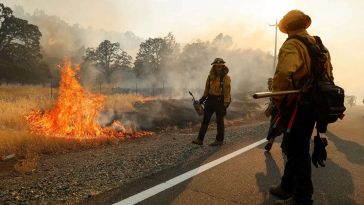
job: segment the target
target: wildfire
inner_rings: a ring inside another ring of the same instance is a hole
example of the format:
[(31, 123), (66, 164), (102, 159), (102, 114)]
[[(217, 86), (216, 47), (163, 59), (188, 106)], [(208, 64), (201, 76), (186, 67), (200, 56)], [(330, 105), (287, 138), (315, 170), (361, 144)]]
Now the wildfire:
[(67, 60), (65, 60), (64, 65), (61, 71), (61, 79), (58, 98), (54, 107), (50, 110), (43, 113), (39, 110), (35, 110), (26, 116), (26, 120), (27, 120), (33, 133), (49, 136), (74, 138), (81, 139), (107, 137), (120, 137), (124, 138), (139, 137), (152, 134), (148, 132), (136, 132), (130, 128), (126, 129), (119, 121), (115, 121), (112, 125), (112, 127), (104, 128), (97, 124), (96, 119), (97, 115), (103, 108), (105, 100), (103, 96), (89, 93), (85, 91), (85, 90), (76, 79), (77, 74), (80, 69), (80, 65), (76, 65), (74, 69), (71, 67), (71, 63)]
[(156, 98), (148, 97), (146, 97), (142, 99), (141, 102), (142, 103), (151, 102), (156, 100)]

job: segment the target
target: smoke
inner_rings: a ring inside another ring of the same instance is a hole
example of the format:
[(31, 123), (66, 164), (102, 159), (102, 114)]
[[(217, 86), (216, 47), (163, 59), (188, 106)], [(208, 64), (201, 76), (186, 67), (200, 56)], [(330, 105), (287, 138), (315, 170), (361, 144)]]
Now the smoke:
[(266, 86), (267, 78), (273, 76), (273, 56), (261, 50), (245, 49), (235, 47), (231, 36), (220, 33), (210, 42), (208, 41), (196, 41), (185, 45), (180, 54), (172, 57), (173, 60), (166, 64), (162, 69), (166, 76), (165, 86), (174, 88), (174, 90), (181, 90), (179, 91), (190, 90), (197, 91), (200, 96), (204, 88), (207, 77), (211, 68), (211, 63), (216, 57), (220, 57), (224, 59), (229, 70), (229, 75), (231, 79), (232, 93), (233, 94), (252, 92), (258, 90), (265, 90)]
[[(136, 105), (136, 112), (124, 113), (117, 113), (113, 116), (109, 116), (109, 124), (115, 119), (120, 120), (121, 123), (127, 127), (130, 127), (134, 129), (144, 129), (156, 131), (160, 130), (169, 129), (192, 128), (198, 126), (202, 120), (202, 116), (199, 116), (193, 108), (191, 100), (183, 99), (159, 99)], [(256, 112), (261, 109), (261, 105), (252, 99), (245, 98), (244, 100), (237, 101), (233, 101), (230, 106), (226, 118), (229, 121), (248, 119), (253, 120), (263, 116)], [(215, 116), (213, 116), (212, 123), (215, 123)], [(103, 117), (108, 116), (103, 113)]]
[(267, 79), (273, 75), (273, 56), (270, 54), (258, 49), (243, 49), (236, 46), (232, 37), (228, 35), (220, 33), (211, 42), (198, 40), (184, 45), (178, 45), (174, 51), (163, 57), (163, 62), (160, 66), (160, 72), (147, 76), (141, 76), (137, 78), (133, 72), (125, 71), (115, 72), (112, 80), (114, 86), (119, 87), (118, 92), (136, 92), (145, 95), (151, 95), (155, 96), (160, 95), (176, 99), (189, 98), (188, 91), (192, 91), (197, 98), (201, 96), (211, 67), (211, 62), (217, 57), (222, 57), (225, 61), (230, 70), (229, 75), (232, 81), (232, 95), (238, 95), (244, 93), (250, 93), (256, 91), (263, 91), (267, 89), (266, 86)]
[(110, 109), (105, 109), (101, 112), (98, 114), (97, 119), (96, 119), (99, 125), (103, 127), (109, 126), (115, 119), (116, 121), (115, 116), (115, 112), (114, 110), (109, 108)]
[[(202, 121), (193, 108), (190, 98), (187, 90), (191, 90), (197, 98), (201, 97), (207, 77), (211, 68), (211, 62), (217, 57), (223, 57), (230, 70), (229, 75), (232, 80), (232, 95), (233, 101), (229, 108), (227, 120), (247, 119), (252, 114), (261, 108), (261, 102), (256, 102), (249, 98), (247, 94), (258, 90), (262, 91), (267, 89), (266, 86), (267, 78), (272, 76), (273, 68), (273, 56), (260, 50), (235, 48), (232, 36), (219, 33), (211, 42), (198, 40), (184, 45), (180, 51), (178, 46), (175, 51), (166, 56), (164, 62), (161, 67), (161, 72), (157, 77), (145, 78), (139, 79), (139, 92), (142, 92), (141, 88), (151, 88), (156, 85), (155, 91), (155, 95), (167, 96), (173, 99), (161, 99), (143, 104), (136, 108), (138, 112), (130, 113), (124, 113), (119, 119), (127, 119), (133, 122), (135, 126), (139, 128), (156, 130), (168, 128), (181, 128), (192, 127)], [(135, 78), (131, 78), (129, 81), (134, 82)], [(128, 82), (125, 78), (121, 82)]]
[[(265, 89), (266, 79), (272, 75), (272, 71), (273, 57), (259, 49), (255, 50), (247, 48), (239, 48), (233, 38), (229, 35), (219, 33), (212, 41), (198, 40), (180, 46), (166, 58), (168, 58), (161, 67), (161, 76), (156, 77), (150, 76), (137, 79), (135, 74), (129, 71), (115, 72), (112, 81), (115, 87), (133, 89), (147, 95), (152, 95), (166, 93), (175, 98), (186, 97), (187, 90), (191, 90), (201, 95), (204, 87), (207, 76), (211, 67), (211, 63), (215, 57), (223, 57), (230, 70), (229, 74), (232, 80), (232, 93), (241, 93), (254, 91), (260, 89)], [(43, 60), (53, 68), (53, 76), (57, 76), (57, 66), (65, 57), (69, 58), (72, 62), (83, 63), (81, 74), (82, 83), (90, 87), (98, 85), (102, 79), (100, 72), (93, 66), (82, 61), (87, 47), (96, 47), (101, 42), (106, 39), (112, 42), (119, 42), (122, 49), (135, 58), (136, 54), (143, 39), (137, 36), (130, 31), (124, 33), (103, 31), (90, 28), (84, 28), (76, 24), (71, 26), (63, 20), (56, 16), (50, 16), (40, 10), (35, 10), (33, 14), (26, 13), (22, 7), (16, 6), (14, 9), (14, 14), (19, 17), (27, 20), (31, 23), (37, 25), (42, 33), (41, 44)]]
[[(102, 127), (109, 126), (115, 120), (120, 120), (126, 127), (150, 129), (163, 129), (170, 126), (174, 126), (179, 128), (186, 127), (199, 123), (201, 119), (194, 111), (189, 98), (188, 91), (191, 90), (197, 99), (201, 96), (211, 67), (211, 62), (217, 57), (223, 58), (230, 71), (233, 100), (228, 118), (237, 119), (244, 117), (251, 111), (256, 110), (260, 105), (247, 103), (245, 93), (266, 89), (266, 79), (272, 75), (273, 56), (258, 49), (240, 48), (230, 35), (219, 33), (212, 39), (196, 40), (179, 46), (165, 58), (167, 58), (161, 66), (161, 72), (159, 76), (139, 77), (138, 79), (132, 71), (119, 71), (114, 74), (111, 80), (115, 86), (119, 87), (123, 91), (136, 91), (145, 95), (163, 95), (173, 99), (155, 101), (137, 108), (137, 112), (127, 113), (112, 109), (106, 109), (100, 113), (97, 120)], [(83, 85), (90, 89), (102, 81), (101, 74), (97, 68), (82, 60), (87, 47), (97, 47), (101, 41), (108, 39), (112, 42), (119, 42), (122, 49), (135, 57), (142, 39), (130, 31), (124, 33), (103, 31), (90, 28), (84, 28), (79, 25), (70, 25), (58, 17), (46, 15), (43, 11), (37, 10), (32, 14), (28, 14), (20, 7), (15, 7), (14, 12), (17, 17), (26, 19), (31, 23), (38, 26), (42, 34), (41, 43), (43, 59), (54, 68), (64, 57), (68, 57), (72, 62), (82, 63), (80, 75)]]
[(86, 47), (96, 47), (101, 42), (106, 39), (112, 42), (119, 42), (122, 49), (131, 55), (135, 55), (138, 49), (139, 44), (144, 40), (130, 31), (122, 33), (118, 32), (108, 32), (103, 30), (99, 30), (91, 28), (84, 28), (77, 24), (70, 25), (60, 18), (56, 16), (47, 15), (43, 10), (35, 10), (33, 14), (26, 13), (21, 5), (13, 7), (14, 15), (20, 18), (28, 20), (30, 23), (38, 26), (42, 34), (40, 43), (41, 45), (43, 60), (53, 68), (53, 76), (57, 75), (55, 67), (65, 58), (69, 59), (73, 62), (79, 63), (83, 62), (83, 57), (85, 54)]

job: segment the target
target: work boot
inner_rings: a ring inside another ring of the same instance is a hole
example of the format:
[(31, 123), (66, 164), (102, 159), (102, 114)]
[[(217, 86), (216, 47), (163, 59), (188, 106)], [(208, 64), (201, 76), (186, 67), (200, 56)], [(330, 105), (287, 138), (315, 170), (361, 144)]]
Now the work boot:
[(223, 141), (220, 141), (216, 140), (210, 144), (208, 145), (213, 146), (219, 146), (223, 145)]
[(269, 190), (269, 192), (273, 195), (277, 196), (283, 199), (287, 199), (292, 196), (292, 194), (283, 190), (280, 185), (276, 186), (271, 186)]
[(200, 145), (203, 145), (203, 141), (198, 138), (194, 140), (191, 142), (194, 144)]
[(302, 205), (299, 203), (297, 203), (293, 197), (291, 197), (285, 200), (277, 200), (275, 201), (275, 205)]

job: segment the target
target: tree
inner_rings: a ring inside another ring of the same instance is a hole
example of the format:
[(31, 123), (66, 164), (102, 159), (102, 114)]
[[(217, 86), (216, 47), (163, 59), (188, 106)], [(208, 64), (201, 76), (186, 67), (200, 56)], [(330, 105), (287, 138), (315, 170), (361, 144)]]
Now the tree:
[(41, 33), (38, 27), (28, 23), (28, 21), (13, 16), (12, 11), (9, 7), (5, 7), (2, 3), (0, 6), (0, 61), (2, 65), (0, 70), (2, 75), (7, 82), (19, 82), (34, 81), (28, 79), (34, 79), (39, 77), (36, 71), (39, 65), (44, 69), (48, 66), (40, 65), (40, 61), (42, 57), (40, 53), (40, 42)]
[(30, 62), (32, 61), (36, 62), (41, 59), (40, 50), (39, 39), (40, 41), (41, 34), (37, 26), (30, 24), (25, 20), (20, 19), (15, 17), (10, 18), (5, 20), (0, 30), (0, 52), (7, 53), (8, 57), (10, 57), (14, 59), (19, 60)]
[(104, 75), (108, 83), (110, 83), (111, 76), (113, 72), (117, 70), (128, 69), (132, 69), (132, 57), (125, 52), (126, 51), (121, 50), (119, 43), (112, 43), (108, 40), (104, 40), (106, 41), (101, 42), (97, 48), (87, 48), (86, 53), (85, 60), (94, 63)]
[(7, 19), (11, 18), (14, 15), (12, 14), (13, 12), (9, 7), (5, 7), (4, 4), (0, 3), (0, 23), (1, 27), (0, 28), (2, 27), (4, 21)]
[[(4, 49), (9, 49), (6, 51), (14, 51), (11, 49), (18, 49), (24, 50), (22, 54), (25, 52), (31, 57), (35, 57), (37, 61), (40, 57), (41, 59), (39, 42), (41, 34), (37, 26), (30, 24), (25, 20), (17, 18), (12, 15), (12, 11), (10, 8), (6, 7), (2, 4), (0, 4), (0, 20), (1, 24), (0, 31), (0, 52), (4, 52)], [(16, 52), (12, 52), (11, 55), (15, 55)]]
[(220, 34), (216, 36), (214, 40), (212, 41), (212, 45), (213, 45), (220, 49), (227, 49), (232, 47), (233, 45), (233, 41), (231, 36), (222, 34), (221, 32)]
[(36, 67), (36, 69), (34, 69), (34, 73), (35, 79), (34, 77), (34, 82), (42, 83), (43, 85), (50, 80), (52, 76), (50, 70), (49, 65), (44, 62), (40, 62)]
[(173, 54), (177, 51), (178, 53), (178, 45), (175, 40), (175, 38), (171, 32), (166, 37), (162, 38), (150, 38), (140, 44), (140, 47), (136, 57), (136, 61), (134, 63), (135, 69), (137, 76), (146, 75), (152, 75), (156, 76), (160, 75), (161, 69), (167, 66), (171, 56), (176, 56)]
[(13, 16), (12, 15), (13, 11), (8, 7), (5, 7), (4, 4), (0, 3), (0, 23), (1, 27), (0, 28), (2, 27), (4, 21), (9, 18)]
[(184, 66), (184, 71), (189, 75), (188, 78), (193, 78), (195, 72), (200, 72), (205, 69), (210, 69), (210, 64), (216, 54), (216, 48), (213, 46), (208, 42), (203, 42), (198, 40), (198, 41), (185, 45), (182, 52), (180, 57), (181, 61), (181, 62)]
[(163, 39), (161, 38), (150, 38), (144, 42), (141, 43), (139, 50), (137, 54), (135, 63), (134, 63), (137, 75), (139, 76), (142, 75), (148, 75), (153, 73), (157, 73), (159, 70), (161, 62), (161, 51), (163, 43)]

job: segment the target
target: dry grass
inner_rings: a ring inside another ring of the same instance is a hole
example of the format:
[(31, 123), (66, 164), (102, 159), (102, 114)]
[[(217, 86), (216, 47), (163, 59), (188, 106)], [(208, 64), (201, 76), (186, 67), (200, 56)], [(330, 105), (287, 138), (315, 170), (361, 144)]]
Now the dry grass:
[[(50, 97), (51, 93), (51, 89), (49, 87), (37, 86), (16, 86), (12, 85), (10, 86), (6, 86), (2, 85), (1, 87), (0, 85), (0, 93), (1, 99), (12, 99), (20, 97), (34, 97), (45, 96)], [(56, 92), (56, 89), (52, 88), (53, 92)]]
[(30, 149), (33, 145), (28, 141), (35, 136), (29, 133), (24, 116), (32, 110), (36, 108), (45, 109), (50, 108), (53, 102), (50, 96), (46, 97), (48, 89), (46, 88), (35, 86), (1, 86), (0, 89), (0, 138), (0, 157), (15, 153), (18, 156), (28, 157), (32, 151)]
[[(35, 135), (29, 132), (29, 128), (25, 120), (24, 116), (29, 113), (32, 109), (40, 108), (42, 110), (50, 109), (55, 102), (55, 99), (50, 99), (50, 88), (46, 88), (35, 86), (0, 86), (0, 158), (14, 153), (20, 161), (15, 168), (20, 171), (28, 171), (35, 168), (39, 153), (47, 154), (64, 152), (68, 150), (81, 149), (106, 143), (114, 143), (115, 139), (105, 139), (92, 141), (82, 142), (74, 140), (55, 138)], [(106, 98), (105, 108), (109, 109), (113, 109), (119, 112), (126, 112), (134, 110), (133, 104), (138, 101), (142, 100), (144, 96), (123, 94), (115, 94), (111, 95), (107, 95)]]

